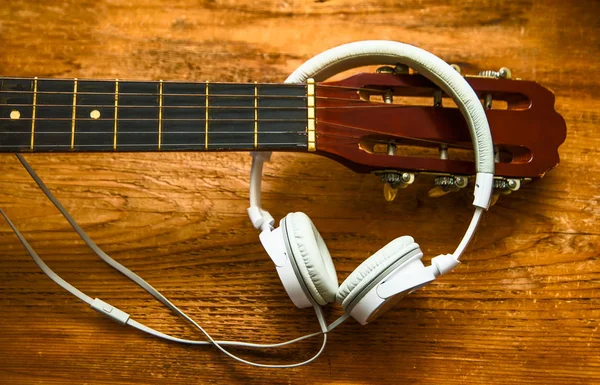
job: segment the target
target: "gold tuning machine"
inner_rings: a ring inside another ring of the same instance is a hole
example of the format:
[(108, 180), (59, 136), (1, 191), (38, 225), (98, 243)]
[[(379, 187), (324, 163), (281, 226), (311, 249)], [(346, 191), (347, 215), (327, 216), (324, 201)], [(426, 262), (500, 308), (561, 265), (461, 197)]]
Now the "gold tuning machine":
[(506, 178), (498, 177), (494, 179), (492, 199), (491, 197), (490, 206), (493, 206), (498, 200), (501, 195), (507, 195), (520, 189), (521, 185), (524, 180), (520, 179)]
[(407, 172), (400, 173), (395, 171), (386, 171), (384, 172), (376, 173), (381, 179), (384, 184), (383, 190), (384, 198), (389, 202), (393, 201), (396, 197), (399, 189), (404, 188), (413, 183), (414, 183), (416, 177), (415, 173)]
[(451, 192), (459, 191), (459, 190), (468, 186), (468, 182), (469, 180), (467, 176), (444, 175), (436, 177), (434, 181), (435, 187), (428, 192), (428, 196), (434, 198), (440, 197), (445, 195)]

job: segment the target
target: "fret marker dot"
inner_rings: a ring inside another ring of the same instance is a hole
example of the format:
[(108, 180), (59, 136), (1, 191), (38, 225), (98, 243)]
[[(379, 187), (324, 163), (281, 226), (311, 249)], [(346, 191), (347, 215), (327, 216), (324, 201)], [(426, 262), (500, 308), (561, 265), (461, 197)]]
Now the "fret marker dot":
[(19, 111), (15, 110), (12, 110), (10, 114), (10, 119), (15, 120), (19, 119), (21, 115)]
[(101, 114), (100, 115), (100, 111), (96, 110), (92, 110), (94, 111), (91, 111), (90, 116), (92, 119), (96, 119), (100, 118)]

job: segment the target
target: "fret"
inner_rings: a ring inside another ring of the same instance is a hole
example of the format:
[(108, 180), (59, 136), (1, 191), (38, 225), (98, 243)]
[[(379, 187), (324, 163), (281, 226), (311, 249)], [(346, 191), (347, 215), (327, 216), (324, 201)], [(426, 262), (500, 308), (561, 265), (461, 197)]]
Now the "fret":
[(33, 95), (31, 92), (33, 89), (33, 79), (8, 79), (4, 78), (0, 80), (0, 148), (3, 151), (29, 151), (31, 138), (31, 125), (30, 121), (32, 114)]
[(162, 140), (162, 123), (163, 101), (163, 80), (159, 80), (159, 111), (158, 132), (158, 146), (157, 146), (159, 151), (161, 150)]
[(115, 90), (115, 83), (106, 81), (86, 81), (78, 80), (75, 132), (74, 147), (74, 151), (109, 151), (113, 150), (114, 142), (114, 123), (113, 118), (114, 114)]
[[(114, 126), (113, 147), (113, 151), (117, 151), (117, 139), (118, 117), (118, 112), (119, 90), (119, 81), (117, 78), (115, 82), (114, 101)], [(92, 118), (94, 117), (91, 114)]]
[(159, 131), (156, 126), (160, 124), (159, 113), (160, 98), (159, 95), (159, 83), (155, 82), (130, 82), (120, 81), (118, 87), (118, 118), (116, 122), (117, 131), (116, 148), (117, 151), (152, 151), (157, 149), (159, 142)]
[(30, 146), (30, 150), (33, 151), (34, 150), (35, 134), (35, 125), (37, 97), (38, 79), (37, 77), (34, 78), (33, 89), (32, 113), (31, 122), (31, 131)]
[(307, 127), (308, 151), (316, 151), (316, 144), (315, 121), (315, 88), (314, 79), (310, 78), (307, 81)]
[(37, 89), (36, 111), (34, 141), (34, 151), (44, 151), (49, 150), (54, 151), (67, 150), (71, 149), (73, 115), (72, 104), (73, 80), (55, 80), (39, 79)]
[(172, 150), (204, 150), (206, 147), (206, 96), (205, 98), (206, 87), (206, 83), (188, 83), (164, 82), (163, 87), (163, 111), (162, 144), (161, 148), (163, 151)]
[(73, 91), (73, 99), (72, 114), (71, 135), (70, 150), (74, 150), (75, 133), (76, 115), (76, 111), (77, 89), (78, 81), (76, 77), (74, 80)]

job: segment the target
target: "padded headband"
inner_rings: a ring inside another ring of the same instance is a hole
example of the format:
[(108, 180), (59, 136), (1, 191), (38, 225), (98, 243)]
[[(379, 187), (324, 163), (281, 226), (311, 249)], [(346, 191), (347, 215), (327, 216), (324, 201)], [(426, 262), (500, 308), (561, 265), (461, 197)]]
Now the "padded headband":
[(467, 122), (471, 135), (474, 148), (476, 168), (478, 173), (494, 174), (494, 155), (493, 144), (489, 126), (482, 104), (476, 94), (463, 77), (445, 62), (436, 56), (424, 50), (414, 46), (398, 42), (381, 40), (374, 40), (349, 43), (328, 50), (312, 58), (299, 67), (286, 79), (286, 83), (303, 83), (309, 78), (324, 80), (336, 74), (349, 69), (367, 65), (382, 64), (394, 64), (401, 63), (409, 66), (433, 82), (456, 102)]

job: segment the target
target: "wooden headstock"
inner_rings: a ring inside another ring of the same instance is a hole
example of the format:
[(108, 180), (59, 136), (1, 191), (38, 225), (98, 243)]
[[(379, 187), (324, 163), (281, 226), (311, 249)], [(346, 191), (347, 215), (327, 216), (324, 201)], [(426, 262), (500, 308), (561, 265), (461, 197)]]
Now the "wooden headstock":
[[(475, 173), (470, 136), (466, 122), (455, 104), (433, 83), (419, 74), (361, 73), (339, 81), (319, 83), (316, 87), (316, 148), (321, 154), (335, 159), (358, 172), (375, 172), (385, 170), (428, 172), (436, 174), (471, 175)], [(481, 77), (465, 77), (485, 105), (496, 151), (496, 175), (508, 178), (539, 178), (559, 163), (558, 147), (564, 142), (566, 135), (566, 122), (554, 109), (554, 96), (551, 91), (532, 81), (500, 79)]]

